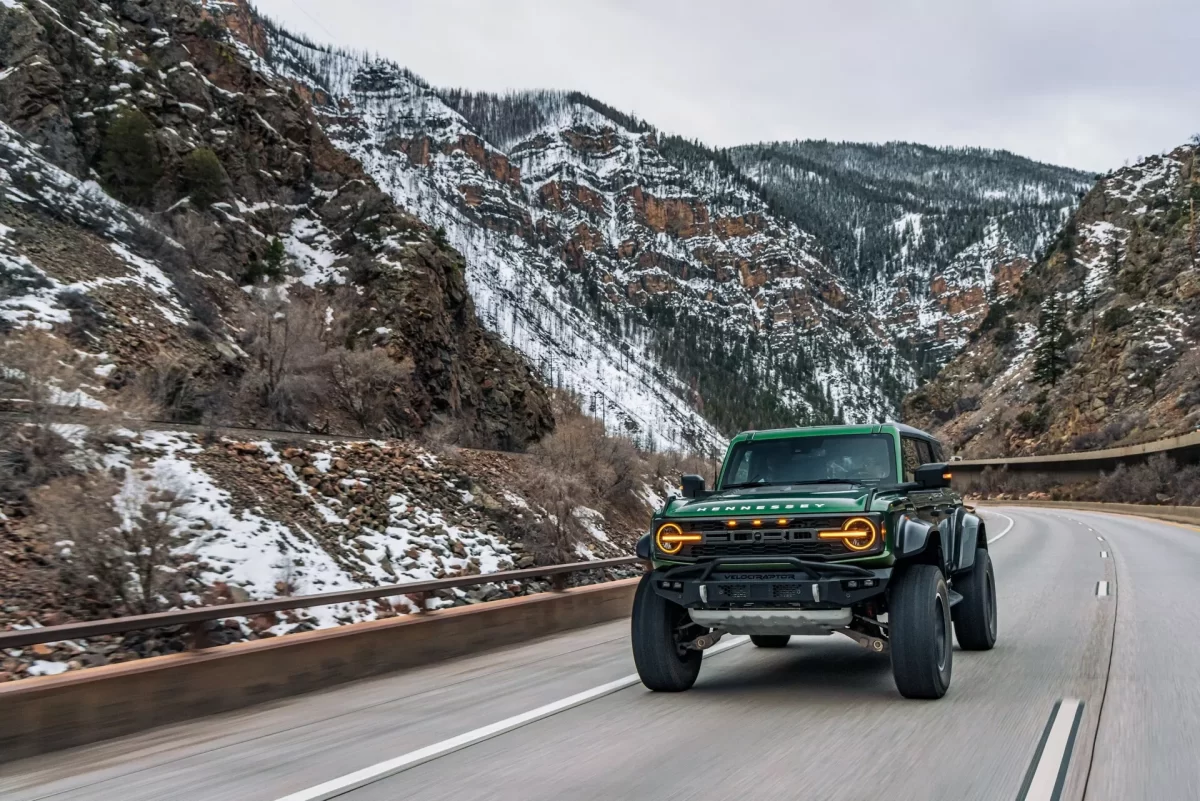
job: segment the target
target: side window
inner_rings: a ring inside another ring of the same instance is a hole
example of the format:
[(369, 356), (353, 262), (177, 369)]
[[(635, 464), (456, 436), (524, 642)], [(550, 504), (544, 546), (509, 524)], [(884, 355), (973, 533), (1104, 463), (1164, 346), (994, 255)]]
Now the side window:
[(939, 463), (945, 462), (945, 455), (941, 444), (936, 441), (932, 443), (933, 455), (933, 461)]
[(920, 460), (920, 465), (932, 463), (937, 460), (934, 459), (930, 442), (925, 440), (918, 440), (918, 453)]
[(902, 456), (904, 476), (904, 482), (912, 482), (915, 478), (915, 470), (922, 464), (919, 453), (916, 439), (908, 437), (902, 437)]

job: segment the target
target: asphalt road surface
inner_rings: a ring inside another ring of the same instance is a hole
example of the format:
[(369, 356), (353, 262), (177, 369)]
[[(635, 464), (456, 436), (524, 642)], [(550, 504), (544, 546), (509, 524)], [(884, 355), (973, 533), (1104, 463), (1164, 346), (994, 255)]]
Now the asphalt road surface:
[(634, 673), (624, 621), (262, 707), (0, 767), (0, 797), (6, 801), (282, 801), (424, 801), (604, 799), (910, 799), (928, 801), (1087, 799), (1093, 801), (1200, 799), (1200, 640), (1195, 633), (1195, 588), (1200, 586), (1200, 530), (1117, 515), (1037, 509), (985, 509), (999, 592), (999, 642), (991, 653), (955, 652), (952, 687), (942, 701), (906, 701), (895, 692), (888, 659), (865, 651), (841, 636), (794, 639), (786, 650), (760, 650), (740, 639), (727, 639), (707, 658), (695, 689), (682, 695), (652, 694), (628, 678)]

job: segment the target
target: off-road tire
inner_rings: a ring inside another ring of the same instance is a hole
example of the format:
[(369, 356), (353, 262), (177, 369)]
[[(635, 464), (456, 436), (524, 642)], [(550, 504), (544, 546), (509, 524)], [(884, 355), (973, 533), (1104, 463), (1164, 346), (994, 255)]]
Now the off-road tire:
[(988, 550), (982, 548), (976, 548), (973, 567), (954, 578), (954, 589), (964, 597), (954, 608), (954, 630), (958, 641), (963, 650), (984, 651), (992, 649), (997, 639), (997, 616), (994, 573)]
[(889, 640), (894, 678), (898, 691), (907, 698), (928, 699), (942, 698), (949, 686), (952, 672), (953, 640), (951, 633), (951, 616), (947, 583), (937, 566), (918, 564), (901, 569), (891, 584), (889, 606)]
[(790, 641), (791, 635), (750, 635), (751, 643), (760, 648), (785, 648)]
[(702, 651), (688, 650), (682, 655), (678, 651), (676, 629), (688, 621), (688, 610), (658, 595), (653, 588), (654, 575), (651, 571), (643, 576), (636, 591), (632, 615), (632, 647), (636, 669), (643, 684), (651, 690), (662, 692), (678, 692), (692, 688), (701, 667)]

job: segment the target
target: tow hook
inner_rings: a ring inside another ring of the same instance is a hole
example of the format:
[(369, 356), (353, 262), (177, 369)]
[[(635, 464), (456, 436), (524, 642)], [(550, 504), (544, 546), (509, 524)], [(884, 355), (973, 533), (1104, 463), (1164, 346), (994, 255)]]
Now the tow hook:
[(710, 648), (716, 644), (727, 632), (719, 629), (714, 629), (708, 633), (698, 637), (689, 644), (690, 648), (696, 650), (704, 650)]
[(839, 628), (835, 630), (845, 635), (853, 640), (861, 646), (876, 653), (882, 653), (887, 652), (888, 648), (887, 640), (848, 628)]

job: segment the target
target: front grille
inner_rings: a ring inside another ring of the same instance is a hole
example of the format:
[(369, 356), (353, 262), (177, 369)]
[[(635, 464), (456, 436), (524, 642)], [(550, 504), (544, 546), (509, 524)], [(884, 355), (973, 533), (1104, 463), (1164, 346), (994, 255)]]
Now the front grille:
[[(810, 517), (796, 518), (785, 512), (763, 512), (763, 521), (768, 524), (762, 531), (768, 531), (777, 530), (773, 524), (780, 518), (789, 519), (791, 527), (801, 527), (807, 530), (831, 529), (840, 527), (845, 518), (841, 517), (812, 518)], [(698, 532), (721, 531), (727, 530), (727, 519), (712, 519), (706, 520), (689, 521), (684, 525), (687, 530)], [(742, 519), (738, 521), (740, 526), (748, 526), (750, 521)]]
[(695, 557), (730, 556), (771, 556), (826, 557), (851, 553), (840, 541), (800, 540), (798, 541), (779, 541), (719, 543), (709, 542), (692, 546), (687, 553)]
[(780, 526), (777, 519), (763, 518), (764, 526), (753, 527), (750, 519), (737, 518), (738, 528), (728, 527), (728, 518), (696, 520), (683, 524), (685, 531), (704, 533), (703, 543), (687, 546), (683, 552), (684, 557), (707, 558), (725, 556), (786, 556), (819, 560), (868, 555), (882, 549), (882, 542), (866, 552), (856, 552), (846, 547), (843, 541), (835, 539), (818, 539), (818, 531), (840, 528), (847, 517), (801, 517), (782, 518), (785, 526)]
[(790, 599), (796, 599), (801, 597), (802, 586), (795, 584), (773, 584), (771, 588), (771, 594), (773, 599), (779, 599), (783, 600)]
[(718, 596), (725, 599), (748, 599), (750, 594), (748, 586), (735, 584), (722, 584), (718, 586)]

